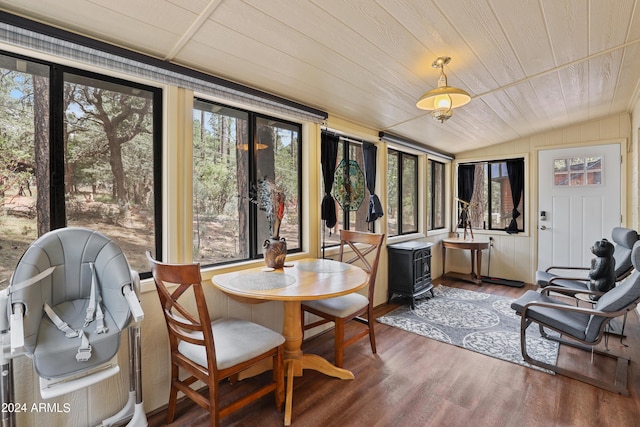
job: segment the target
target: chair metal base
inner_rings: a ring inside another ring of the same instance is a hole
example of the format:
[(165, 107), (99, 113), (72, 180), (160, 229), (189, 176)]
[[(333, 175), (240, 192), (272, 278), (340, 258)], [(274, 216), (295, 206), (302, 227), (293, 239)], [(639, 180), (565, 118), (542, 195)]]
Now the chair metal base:
[(543, 337), (550, 340), (576, 348), (616, 360), (616, 371), (613, 383), (584, 375), (571, 370), (553, 365), (534, 359), (527, 353), (526, 346), (526, 329), (528, 325), (521, 329), (521, 350), (524, 360), (529, 364), (543, 368), (564, 376), (625, 396), (629, 395), (627, 383), (628, 375), (629, 359), (596, 349), (592, 347), (562, 338), (549, 335), (545, 333), (541, 326), (540, 331)]
[(137, 323), (129, 327), (128, 343), (129, 345), (129, 369), (130, 389), (128, 399), (124, 407), (116, 414), (102, 421), (102, 427), (110, 427), (114, 425), (119, 425), (128, 420), (127, 427), (147, 427), (148, 424), (143, 405), (142, 394), (141, 349), (141, 326)]
[(130, 421), (125, 425), (128, 427), (146, 427), (148, 424), (142, 403), (136, 403), (136, 391), (133, 390), (129, 392), (129, 396), (126, 404), (118, 413), (102, 421), (101, 427), (109, 427), (122, 424), (126, 421)]
[[(0, 363), (0, 403), (4, 406), (5, 403), (14, 403), (13, 372), (13, 360), (4, 358), (1, 350), (0, 353), (2, 359)], [(11, 411), (3, 411), (0, 412), (0, 427), (15, 427), (16, 423), (15, 416), (15, 412)]]
[(619, 341), (621, 345), (625, 347), (629, 347), (629, 345), (625, 343), (624, 344), (624, 339), (628, 337), (625, 334), (625, 330), (627, 318), (628, 313), (624, 313), (623, 319), (620, 332), (615, 332), (614, 327), (611, 321), (607, 326), (607, 330), (605, 330), (605, 334), (609, 336), (609, 335), (612, 336), (619, 337)]

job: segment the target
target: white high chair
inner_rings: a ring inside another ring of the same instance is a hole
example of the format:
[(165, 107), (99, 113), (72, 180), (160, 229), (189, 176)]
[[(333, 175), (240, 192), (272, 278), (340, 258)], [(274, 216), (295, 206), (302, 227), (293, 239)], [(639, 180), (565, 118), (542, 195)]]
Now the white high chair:
[[(128, 401), (121, 411), (101, 423), (105, 427), (130, 420), (128, 426), (147, 426), (147, 421), (143, 406), (141, 384), (141, 352), (140, 323), (144, 315), (138, 298), (140, 277), (130, 267), (120, 248), (111, 240), (99, 232), (83, 228), (71, 227), (54, 230), (38, 238), (27, 250), (19, 262), (12, 276), (8, 287), (0, 292), (0, 338), (2, 346), (0, 353), (0, 397), (3, 407), (13, 402), (12, 358), (24, 354), (33, 360), (34, 368), (40, 379), (40, 392), (43, 400), (78, 390), (104, 380), (118, 373), (117, 353), (120, 345), (120, 332), (129, 328), (129, 373), (130, 385)], [(12, 426), (16, 423), (12, 413), (2, 413), (1, 426)]]

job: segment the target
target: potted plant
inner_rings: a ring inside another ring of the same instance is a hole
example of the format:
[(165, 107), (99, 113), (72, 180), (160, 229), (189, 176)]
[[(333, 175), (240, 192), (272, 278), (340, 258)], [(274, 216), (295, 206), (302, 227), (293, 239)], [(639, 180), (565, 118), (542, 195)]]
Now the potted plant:
[(283, 190), (270, 181), (266, 177), (259, 180), (258, 184), (256, 197), (251, 199), (261, 210), (265, 211), (269, 227), (269, 233), (270, 237), (263, 242), (263, 251), (265, 263), (268, 267), (276, 269), (284, 267), (287, 250), (285, 238), (279, 236), (281, 223), (284, 216), (286, 195)]

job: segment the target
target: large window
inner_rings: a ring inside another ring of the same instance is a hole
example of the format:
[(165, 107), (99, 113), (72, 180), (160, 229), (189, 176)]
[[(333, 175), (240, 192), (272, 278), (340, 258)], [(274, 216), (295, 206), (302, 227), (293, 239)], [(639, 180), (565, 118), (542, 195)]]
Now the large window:
[(331, 230), (323, 229), (323, 241), (325, 246), (337, 245), (340, 241), (339, 229), (369, 232), (369, 225), (366, 221), (369, 198), (369, 194), (366, 187), (362, 142), (344, 137), (340, 137), (338, 144), (336, 167), (332, 194), (336, 202), (336, 212), (337, 221), (336, 226)]
[(445, 164), (429, 159), (427, 167), (427, 201), (428, 205), (427, 228), (429, 230), (443, 229), (445, 225)]
[[(458, 178), (460, 181), (465, 173), (468, 177), (466, 185), (472, 186), (471, 198), (468, 207), (468, 213), (467, 217), (474, 229), (505, 230), (509, 225), (513, 217), (514, 207), (514, 195), (512, 191), (512, 180), (515, 176), (510, 177), (508, 163), (512, 162), (520, 164), (523, 171), (523, 159), (514, 159), (506, 160), (479, 162), (459, 166)], [(519, 194), (517, 206), (518, 215), (516, 219), (517, 231), (524, 231), (524, 187)], [(458, 200), (458, 214), (460, 219), (463, 203)], [(459, 168), (466, 168), (468, 172), (464, 172)]]
[(19, 57), (0, 55), (0, 213), (0, 234), (2, 238), (0, 281), (7, 278), (22, 254), (35, 239), (49, 230), (72, 225), (96, 229), (111, 238), (123, 249), (133, 268), (141, 272), (142, 277), (150, 277), (144, 251), (149, 250), (159, 256), (160, 216), (159, 202), (161, 194), (159, 185), (161, 93), (158, 89), (52, 64), (42, 63)]
[(388, 236), (413, 233), (418, 231), (418, 160), (417, 156), (391, 149), (388, 149), (387, 177), (387, 226)]
[(263, 243), (273, 235), (286, 239), (288, 252), (301, 250), (300, 202), (301, 198), (301, 125), (201, 100), (195, 100), (193, 115), (193, 253), (194, 261), (209, 265), (240, 260), (260, 258), (263, 252)]

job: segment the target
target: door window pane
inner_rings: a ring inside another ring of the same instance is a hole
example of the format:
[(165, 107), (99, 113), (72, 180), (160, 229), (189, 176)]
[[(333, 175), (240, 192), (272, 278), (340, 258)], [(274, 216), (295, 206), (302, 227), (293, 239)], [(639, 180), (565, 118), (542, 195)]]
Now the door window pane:
[(602, 184), (602, 156), (587, 156), (587, 157), (564, 159), (554, 159), (554, 186), (590, 186)]

